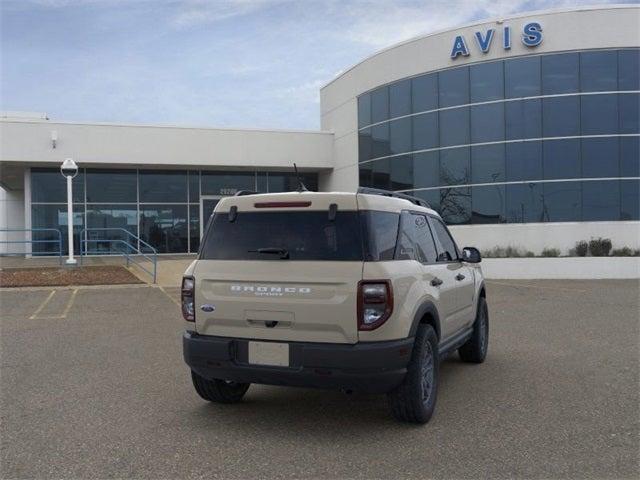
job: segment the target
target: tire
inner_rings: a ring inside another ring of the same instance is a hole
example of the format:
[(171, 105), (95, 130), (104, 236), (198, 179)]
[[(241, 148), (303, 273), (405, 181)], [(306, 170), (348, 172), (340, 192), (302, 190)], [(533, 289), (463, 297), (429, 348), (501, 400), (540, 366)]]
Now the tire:
[(217, 403), (223, 403), (228, 404), (240, 402), (251, 384), (243, 383), (229, 382), (217, 379), (207, 380), (191, 370), (192, 381), (198, 395), (205, 400)]
[(423, 424), (428, 422), (432, 416), (435, 409), (437, 396), (439, 371), (438, 338), (432, 326), (428, 325), (419, 325), (411, 357), (405, 378), (400, 386), (387, 394), (390, 408), (393, 415), (398, 421)]
[(489, 334), (489, 319), (487, 303), (485, 297), (480, 297), (478, 301), (478, 307), (472, 335), (468, 341), (458, 349), (460, 357), (463, 361), (471, 363), (480, 363), (484, 362), (487, 354)]

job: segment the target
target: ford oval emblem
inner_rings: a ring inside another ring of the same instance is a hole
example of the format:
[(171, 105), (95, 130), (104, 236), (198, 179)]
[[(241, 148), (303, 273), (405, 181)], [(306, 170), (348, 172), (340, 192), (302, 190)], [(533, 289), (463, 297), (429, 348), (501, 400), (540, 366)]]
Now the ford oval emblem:
[(213, 312), (215, 309), (215, 305), (205, 304), (200, 307), (202, 311), (209, 312)]

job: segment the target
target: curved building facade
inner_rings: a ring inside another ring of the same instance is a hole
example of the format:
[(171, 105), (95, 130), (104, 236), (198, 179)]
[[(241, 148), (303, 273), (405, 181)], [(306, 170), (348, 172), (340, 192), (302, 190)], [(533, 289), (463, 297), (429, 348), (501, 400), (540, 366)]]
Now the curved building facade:
[[(355, 66), (322, 89), (323, 129), (335, 131), (336, 172), (334, 186), (345, 182), (409, 193), (427, 200), (451, 226), (488, 224), (498, 236), (513, 232), (514, 242), (529, 247), (528, 230), (496, 229), (498, 224), (558, 224), (546, 232), (566, 236), (566, 244), (595, 235), (612, 235), (610, 229), (621, 230), (631, 243), (640, 219), (640, 55), (639, 10), (636, 5), (553, 12), (543, 12), (492, 21), (418, 38), (384, 50)], [(490, 244), (500, 244), (496, 236), (488, 235)], [(584, 224), (569, 229), (559, 224)], [(536, 236), (546, 237), (538, 225)], [(600, 222), (614, 222), (612, 228)]]

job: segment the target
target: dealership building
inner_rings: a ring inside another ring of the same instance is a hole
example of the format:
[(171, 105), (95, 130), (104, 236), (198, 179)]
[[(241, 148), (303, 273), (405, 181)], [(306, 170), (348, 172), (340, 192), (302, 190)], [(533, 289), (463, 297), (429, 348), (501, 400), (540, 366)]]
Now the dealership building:
[[(49, 119), (44, 114), (6, 113), (0, 121), (0, 229), (59, 228), (66, 239), (66, 187), (58, 167), (66, 157), (72, 157), (81, 168), (74, 180), (74, 226), (78, 243), (82, 228), (124, 228), (154, 246), (159, 253), (192, 253), (198, 250), (202, 227), (218, 199), (241, 190), (280, 192), (296, 188), (292, 167), (295, 161), (309, 189), (324, 191), (354, 191), (360, 186), (388, 189), (420, 197), (441, 213), (460, 243), (484, 248), (516, 246), (539, 253), (544, 247), (559, 248), (564, 254), (578, 241), (601, 236), (611, 238), (615, 247), (640, 248), (640, 6), (624, 5), (528, 13), (421, 36), (382, 50), (340, 74), (320, 90), (321, 131), (296, 131), (203, 128), (66, 122)], [(45, 253), (52, 244), (11, 245), (11, 249)], [(4, 237), (46, 238), (47, 232), (0, 233)]]

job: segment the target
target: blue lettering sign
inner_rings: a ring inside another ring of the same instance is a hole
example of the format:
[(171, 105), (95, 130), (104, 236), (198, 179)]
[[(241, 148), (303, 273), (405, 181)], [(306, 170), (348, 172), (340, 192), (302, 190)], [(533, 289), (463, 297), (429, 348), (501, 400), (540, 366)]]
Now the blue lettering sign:
[(475, 37), (480, 48), (483, 53), (488, 53), (489, 49), (494, 35), (495, 29), (488, 29), (484, 38), (483, 37), (481, 32), (475, 32)]
[(463, 36), (460, 35), (455, 38), (453, 48), (451, 54), (451, 58), (454, 59), (458, 57), (459, 55), (468, 56), (469, 52), (467, 47)]
[(542, 28), (540, 24), (536, 22), (532, 22), (525, 25), (523, 29), (522, 41), (525, 46), (529, 47), (533, 47), (539, 45), (542, 41)]
[(506, 26), (505, 26), (503, 30), (503, 48), (508, 51), (511, 47), (511, 34), (510, 27)]

